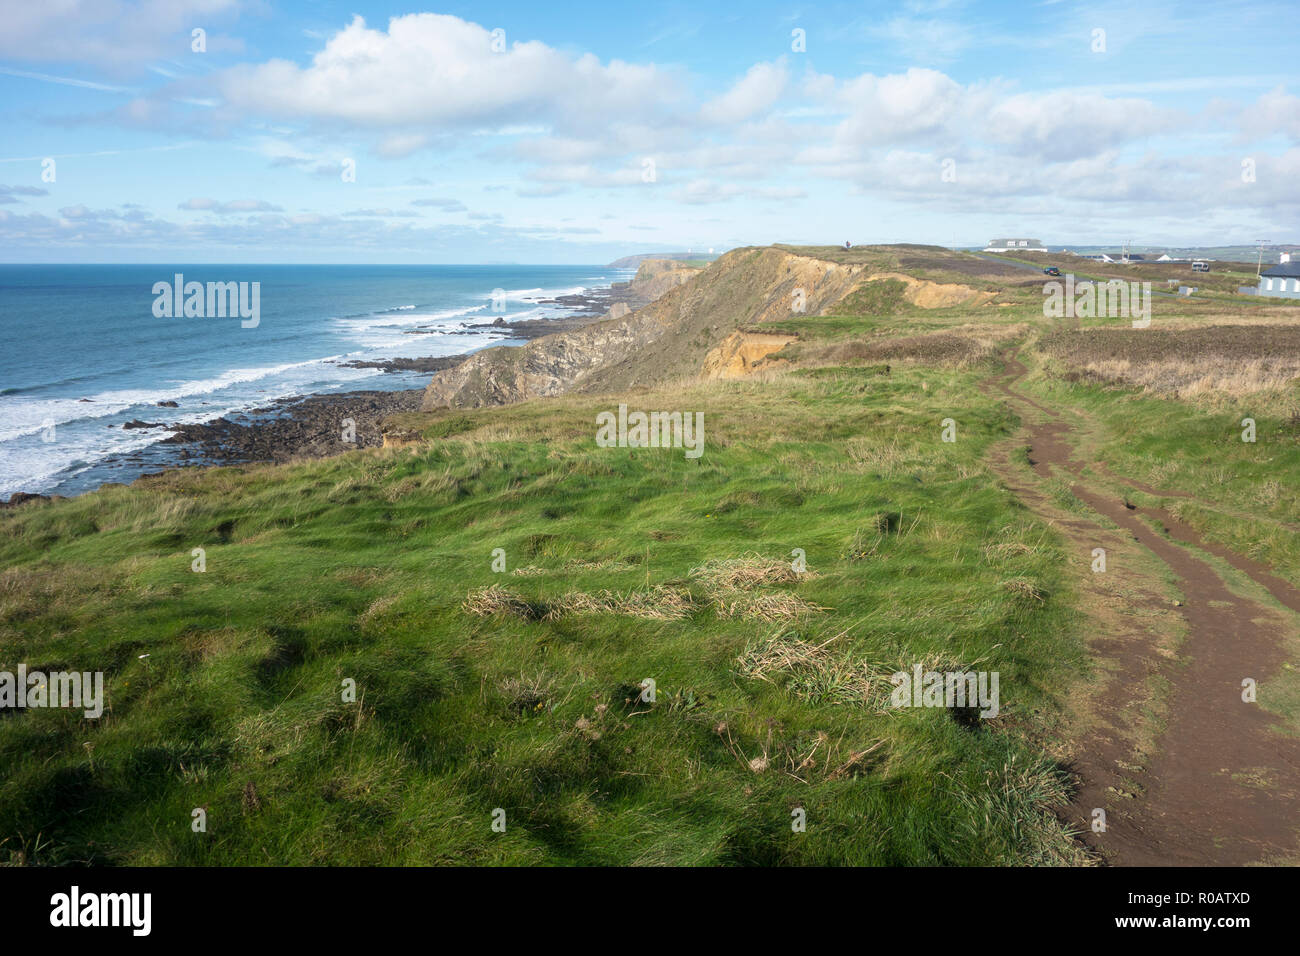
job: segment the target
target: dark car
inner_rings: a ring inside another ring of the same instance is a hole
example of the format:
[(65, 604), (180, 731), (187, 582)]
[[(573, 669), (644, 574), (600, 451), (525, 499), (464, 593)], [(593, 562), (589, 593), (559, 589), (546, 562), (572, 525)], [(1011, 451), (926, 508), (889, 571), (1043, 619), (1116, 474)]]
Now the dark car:
[(1061, 274), (1060, 269), (1056, 267), (1052, 266), (1043, 269), (1044, 274), (1051, 276), (1060, 276)]

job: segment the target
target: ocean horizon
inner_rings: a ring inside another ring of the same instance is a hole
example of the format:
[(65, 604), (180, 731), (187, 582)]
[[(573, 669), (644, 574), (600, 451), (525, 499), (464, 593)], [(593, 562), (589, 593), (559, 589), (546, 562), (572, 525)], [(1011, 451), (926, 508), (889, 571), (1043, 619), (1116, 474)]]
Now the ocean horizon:
[[(454, 355), (513, 341), (507, 333), (470, 329), (501, 317), (510, 322), (562, 315), (569, 310), (545, 300), (609, 285), (631, 273), (598, 265), (162, 265), (0, 265), (0, 331), (8, 346), (0, 356), (0, 498), (16, 492), (77, 495), (111, 481), (127, 482), (147, 472), (179, 463), (176, 446), (157, 446), (172, 429), (122, 429), (130, 420), (193, 424), (262, 407), (284, 398), (360, 390), (397, 390), (423, 387), (431, 373), (344, 367), (344, 363)], [(241, 283), (256, 294), (257, 322), (230, 311), (221, 316), (167, 314), (172, 297), (154, 291), (180, 275), (184, 284)]]

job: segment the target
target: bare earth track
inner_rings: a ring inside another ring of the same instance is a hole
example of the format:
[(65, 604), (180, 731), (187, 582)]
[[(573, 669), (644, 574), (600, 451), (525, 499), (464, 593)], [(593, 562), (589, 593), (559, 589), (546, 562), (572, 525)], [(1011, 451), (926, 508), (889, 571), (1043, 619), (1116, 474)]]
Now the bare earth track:
[[(1145, 630), (1130, 623), (1159, 616), (1157, 586), (1137, 597), (1086, 581), (1084, 591), (1100, 603), (1135, 602), (1125, 607), (1099, 607), (1095, 619), (1121, 622), (1119, 632), (1096, 636), (1089, 649), (1107, 676), (1098, 683), (1088, 710), (1101, 717), (1074, 744), (1074, 767), (1081, 781), (1071, 806), (1061, 812), (1067, 822), (1083, 830), (1085, 841), (1112, 865), (1239, 865), (1294, 862), (1297, 844), (1297, 798), (1300, 794), (1300, 741), (1279, 731), (1281, 722), (1257, 704), (1242, 701), (1242, 680), (1253, 677), (1262, 687), (1284, 662), (1281, 640), (1287, 612), (1233, 591), (1201, 552), (1213, 555), (1247, 576), (1291, 612), (1300, 612), (1300, 592), (1260, 565), (1206, 540), (1163, 510), (1133, 507), (1115, 493), (1098, 490), (1084, 477), (1085, 464), (1074, 459), (1073, 428), (1063, 416), (1015, 389), (1027, 369), (1012, 356), (1003, 373), (989, 382), (1022, 415), (1027, 433), (1016, 449), (1029, 445), (1029, 464), (1037, 478), (1066, 480), (1074, 496), (1120, 529), (1120, 533), (1088, 518), (1052, 514), (1052, 521), (1087, 556), (1105, 541), (1117, 548), (1103, 577), (1130, 574), (1124, 562), (1134, 543), (1156, 557), (1186, 599), (1180, 609), (1188, 636), (1173, 652), (1161, 637), (1162, 624)], [(1154, 676), (1167, 686), (1166, 707), (1149, 752), (1134, 752), (1134, 736), (1125, 721), (1135, 713), (1143, 685)], [(1042, 489), (1026, 478), (1012, 451), (993, 466), (1032, 511), (1050, 510)], [(1106, 811), (1106, 832), (1091, 830), (1094, 808)]]

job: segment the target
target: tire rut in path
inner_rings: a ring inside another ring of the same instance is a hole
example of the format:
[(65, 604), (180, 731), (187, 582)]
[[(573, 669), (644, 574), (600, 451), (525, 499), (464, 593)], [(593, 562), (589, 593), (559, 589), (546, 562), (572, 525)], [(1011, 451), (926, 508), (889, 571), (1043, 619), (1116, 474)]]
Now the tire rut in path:
[[(1241, 865), (1295, 857), (1298, 797), (1300, 793), (1300, 741), (1278, 732), (1281, 722), (1258, 704), (1242, 701), (1242, 679), (1251, 677), (1262, 684), (1283, 662), (1275, 611), (1231, 591), (1212, 565), (1184, 545), (1214, 554), (1253, 579), (1285, 606), (1300, 613), (1300, 593), (1265, 567), (1200, 538), (1194, 530), (1159, 509), (1139, 509), (1082, 483), (1083, 464), (1073, 461), (1069, 424), (1057, 413), (1011, 387), (1028, 372), (1016, 358), (1008, 358), (1006, 371), (991, 382), (1013, 404), (1035, 408), (1047, 420), (1026, 424), (1031, 469), (1041, 478), (1063, 477), (1070, 481), (1073, 495), (1110, 520), (1169, 567), (1186, 599), (1181, 609), (1189, 632), (1175, 663), (1163, 669), (1169, 684), (1167, 717), (1154, 752), (1139, 775), (1144, 792), (1124, 798), (1107, 785), (1120, 779), (1113, 746), (1090, 752), (1088, 739), (1078, 741), (1080, 788), (1067, 816), (1085, 831), (1085, 840), (1114, 865)], [(1107, 684), (1096, 707), (1119, 712), (1133, 695), (1122, 679)], [(1105, 809), (1109, 828), (1102, 835), (1090, 832), (1092, 809)], [(1176, 543), (1152, 530), (1141, 515), (1156, 519)], [(1132, 661), (1120, 665), (1121, 673), (1133, 674)]]

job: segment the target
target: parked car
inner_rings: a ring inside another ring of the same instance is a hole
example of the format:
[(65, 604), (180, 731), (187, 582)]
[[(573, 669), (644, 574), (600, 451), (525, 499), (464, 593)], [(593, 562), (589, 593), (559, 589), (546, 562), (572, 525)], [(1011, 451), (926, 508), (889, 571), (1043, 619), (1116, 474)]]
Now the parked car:
[(1043, 269), (1044, 274), (1051, 276), (1060, 276), (1062, 271), (1057, 267), (1051, 266)]

